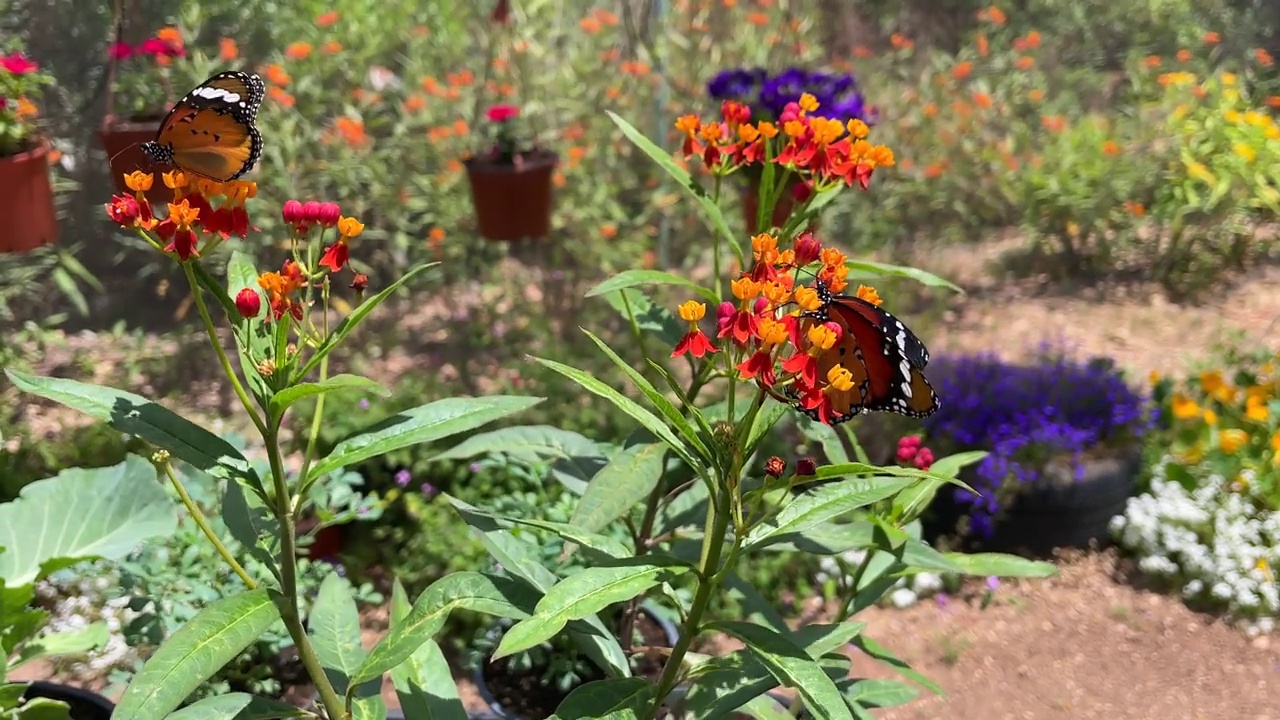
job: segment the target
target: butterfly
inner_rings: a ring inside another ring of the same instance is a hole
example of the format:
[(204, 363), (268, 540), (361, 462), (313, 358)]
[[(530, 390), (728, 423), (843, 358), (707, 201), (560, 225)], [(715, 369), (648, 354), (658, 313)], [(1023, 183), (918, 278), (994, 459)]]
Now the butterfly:
[(240, 177), (253, 168), (261, 153), (263, 139), (255, 126), (256, 115), (265, 93), (265, 84), (258, 75), (236, 71), (216, 73), (177, 102), (161, 124), (154, 141), (143, 143), (142, 150), (153, 163), (175, 166), (187, 172), (219, 182), (226, 182)]
[[(853, 376), (853, 386), (849, 391), (829, 391), (830, 403), (829, 423), (833, 425), (845, 422), (864, 412), (878, 411), (891, 412), (913, 417), (925, 417), (934, 413), (941, 404), (923, 372), (930, 358), (927, 348), (902, 321), (873, 303), (855, 296), (831, 294), (821, 282), (817, 286), (822, 305), (817, 310), (803, 314), (799, 319), (797, 337), (801, 339), (800, 352), (808, 351), (807, 332), (813, 324), (833, 322), (840, 327), (841, 333), (835, 345), (815, 358), (819, 381), (824, 383), (830, 370), (839, 363)], [(818, 411), (805, 408), (797, 402), (797, 407), (814, 419), (819, 419)]]

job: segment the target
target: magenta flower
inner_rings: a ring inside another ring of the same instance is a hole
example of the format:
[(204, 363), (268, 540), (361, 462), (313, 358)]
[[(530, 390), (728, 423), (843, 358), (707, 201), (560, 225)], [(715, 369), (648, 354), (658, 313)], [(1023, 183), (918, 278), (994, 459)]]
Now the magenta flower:
[(26, 74), (34, 72), (38, 69), (38, 65), (20, 52), (16, 52), (0, 58), (0, 68), (11, 74), (20, 75)]
[(130, 58), (134, 53), (134, 47), (127, 43), (120, 41), (116, 41), (110, 46), (108, 54), (110, 58), (117, 60), (122, 60)]

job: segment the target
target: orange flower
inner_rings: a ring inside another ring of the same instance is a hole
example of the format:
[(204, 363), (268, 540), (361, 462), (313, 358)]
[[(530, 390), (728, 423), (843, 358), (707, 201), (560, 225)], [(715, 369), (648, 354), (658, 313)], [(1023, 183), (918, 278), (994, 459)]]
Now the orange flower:
[(289, 85), (291, 81), (290, 75), (278, 64), (272, 64), (267, 66), (264, 72), (269, 82), (275, 85), (283, 87)]
[(167, 26), (162, 28), (157, 32), (155, 37), (165, 43), (166, 45), (175, 50), (182, 50), (184, 47), (184, 42), (182, 34), (176, 27), (171, 26)]
[(978, 12), (978, 19), (988, 21), (997, 26), (1005, 24), (1007, 17), (1005, 13), (997, 7), (991, 6)]
[(357, 119), (344, 116), (338, 118), (335, 122), (335, 128), (348, 145), (355, 147), (365, 144), (368, 140), (362, 120)]
[(1102, 148), (1103, 152), (1108, 156), (1114, 157), (1120, 154), (1120, 147), (1115, 141), (1108, 140), (1103, 143)]
[(1042, 116), (1041, 121), (1042, 126), (1047, 130), (1054, 133), (1063, 131), (1066, 126), (1066, 120), (1064, 116), (1055, 115), (1053, 116)]
[(765, 13), (759, 12), (752, 12), (747, 15), (747, 22), (753, 25), (760, 26), (766, 26), (769, 22), (769, 18)]
[(1160, 67), (1162, 61), (1160, 57), (1156, 55), (1149, 55), (1144, 58), (1143, 63), (1146, 68), (1153, 69)]
[(1039, 102), (1043, 100), (1045, 96), (1045, 91), (1042, 89), (1036, 88), (1028, 91), (1028, 98), (1033, 102)]
[(590, 34), (594, 34), (600, 32), (602, 28), (600, 21), (592, 17), (588, 17), (580, 20), (579, 25), (582, 30)]
[(610, 26), (610, 27), (618, 25), (619, 19), (615, 13), (602, 9), (598, 9), (594, 11), (594, 17), (606, 26)]
[(18, 120), (23, 120), (36, 117), (38, 114), (38, 108), (26, 97), (19, 97), (16, 102), (17, 104), (15, 115)]
[(977, 37), (977, 48), (978, 52), (981, 57), (987, 57), (989, 53), (989, 42), (985, 34), (979, 34)]
[(913, 46), (913, 42), (904, 35), (900, 33), (893, 33), (890, 38), (892, 47), (895, 49), (909, 49)]
[(446, 233), (441, 227), (437, 226), (431, 229), (429, 233), (429, 239), (433, 247), (439, 245), (446, 237)]
[(322, 47), (322, 52), (329, 55), (333, 55), (342, 51), (343, 47), (338, 41), (331, 40), (326, 42)]
[(964, 61), (954, 66), (951, 73), (953, 78), (958, 81), (963, 80), (971, 74), (972, 70), (972, 62)]
[(1266, 50), (1258, 47), (1254, 52), (1255, 58), (1259, 64), (1265, 67), (1269, 67), (1274, 64), (1274, 60), (1271, 54)]
[(1268, 106), (1274, 109), (1280, 109), (1280, 96), (1270, 96), (1264, 101)]
[(49, 152), (47, 157), (50, 165), (55, 165), (59, 164), (62, 157), (62, 152), (58, 150), (54, 149)]
[(1190, 51), (1186, 49), (1180, 49), (1176, 55), (1177, 60), (1184, 63), (1190, 61), (1192, 55)]
[(294, 107), (296, 101), (294, 97), (288, 92), (279, 87), (273, 86), (268, 88), (267, 93), (272, 101), (284, 107)]
[(926, 178), (933, 179), (942, 175), (945, 170), (945, 163), (932, 163), (925, 168), (924, 174)]
[(288, 45), (285, 51), (286, 58), (293, 60), (299, 60), (308, 58), (312, 51), (312, 47), (309, 43), (303, 42), (295, 42)]
[(1212, 31), (1208, 31), (1202, 36), (1202, 40), (1205, 44), (1214, 45), (1218, 44), (1221, 39), (1219, 33)]
[(1035, 64), (1034, 58), (1027, 56), (1019, 56), (1015, 62), (1015, 67), (1020, 70), (1030, 70)]
[(1130, 201), (1125, 201), (1124, 206), (1125, 210), (1136, 217), (1141, 217), (1145, 215), (1145, 206), (1141, 203)]
[(860, 45), (853, 48), (853, 55), (857, 58), (867, 58), (873, 55), (871, 49), (865, 46)]
[(989, 109), (993, 103), (991, 96), (985, 93), (979, 92), (975, 92), (972, 96), (974, 103), (983, 109)]
[(340, 17), (339, 13), (335, 11), (330, 11), (321, 15), (316, 18), (315, 22), (318, 27), (327, 27), (336, 23)]
[(469, 125), (464, 119), (457, 119), (453, 124), (454, 132), (459, 136), (463, 136), (469, 133)]
[(227, 62), (237, 59), (239, 55), (236, 41), (232, 38), (225, 37), (220, 39), (219, 48), (219, 57), (222, 61)]
[(935, 103), (929, 103), (922, 107), (922, 112), (925, 117), (931, 118), (936, 117), (938, 113), (938, 109)]
[(601, 226), (600, 231), (601, 236), (605, 239), (614, 239), (618, 233), (617, 225), (611, 223), (607, 223)]
[(405, 99), (402, 106), (405, 112), (412, 113), (422, 110), (427, 104), (425, 99), (420, 95), (414, 94)]

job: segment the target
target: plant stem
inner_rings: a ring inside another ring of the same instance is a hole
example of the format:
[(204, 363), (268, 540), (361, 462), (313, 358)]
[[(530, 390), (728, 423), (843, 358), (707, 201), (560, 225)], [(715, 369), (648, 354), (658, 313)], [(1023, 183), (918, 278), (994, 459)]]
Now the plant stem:
[[(322, 421), (326, 394), (322, 393), (317, 398), (307, 444), (298, 477), (302, 484), (292, 510), (296, 512), (300, 509), (306, 493), (312, 483), (307, 482), (308, 470), (314, 458), (315, 450)], [(319, 370), (319, 382), (323, 383), (327, 378), (329, 356), (325, 355), (321, 360)]]
[[(206, 332), (215, 351), (223, 370), (241, 403), (261, 434), (265, 437), (267, 429), (265, 424), (241, 383), (238, 375), (232, 367), (219, 338), (214, 324), (204, 300), (203, 295), (190, 262), (183, 262), (182, 266), (191, 289), (200, 315), (204, 323)], [(251, 369), (245, 368), (246, 373)]]
[[(163, 465), (166, 474), (188, 512), (222, 558), (241, 579), (250, 590), (256, 589), (257, 585), (231, 553), (215, 532), (202, 511), (189, 495), (175, 473), (170, 463), (166, 460)], [(232, 479), (227, 482), (237, 482)]]
[(281, 557), (281, 585), (282, 595), (277, 601), (281, 616), (295, 644), (301, 660), (317, 690), (330, 720), (345, 720), (347, 716), (342, 702), (320, 663), (307, 635), (298, 610), (296, 528), (296, 518), (292, 509), (279, 446), (277, 428), (272, 428), (264, 435), (271, 468), (275, 493), (275, 513), (280, 525)]

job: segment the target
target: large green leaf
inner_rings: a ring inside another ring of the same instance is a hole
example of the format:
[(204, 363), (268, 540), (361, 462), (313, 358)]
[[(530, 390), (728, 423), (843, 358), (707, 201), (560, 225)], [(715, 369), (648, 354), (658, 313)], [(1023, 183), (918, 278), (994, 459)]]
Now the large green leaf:
[[(872, 523), (864, 520), (845, 523), (825, 523), (807, 530), (804, 534), (778, 536), (767, 542), (769, 549), (781, 552), (803, 552), (825, 556), (840, 555), (852, 549), (872, 548), (877, 546), (877, 527)], [(903, 546), (902, 561), (909, 566), (923, 570), (948, 573), (961, 573), (961, 568), (929, 545), (917, 539), (909, 538)]]
[(245, 478), (257, 489), (261, 489), (261, 481), (241, 453), (224, 439), (185, 419), (160, 405), (138, 395), (120, 390), (63, 379), (35, 376), (7, 369), (6, 373), (18, 389), (50, 399), (104, 421), (120, 432), (136, 436), (149, 443), (167, 451), (175, 457), (215, 477), (226, 479)]
[(924, 687), (942, 698), (946, 698), (946, 694), (941, 687), (921, 674), (886, 648), (865, 635), (859, 635), (851, 641), (853, 645), (867, 655), (888, 665), (900, 674)]
[(587, 297), (602, 295), (622, 289), (651, 284), (676, 285), (692, 290), (705, 300), (714, 305), (720, 303), (720, 297), (714, 292), (684, 277), (660, 270), (644, 269), (635, 269), (621, 272), (595, 286), (586, 293)]
[(590, 682), (575, 688), (561, 703), (549, 720), (639, 720), (646, 717), (645, 713), (652, 701), (654, 686), (648, 681), (641, 678), (616, 678)]
[(349, 679), (365, 658), (366, 653), (361, 643), (361, 636), (359, 615), (350, 583), (336, 572), (331, 572), (322, 582), (308, 618), (308, 624), (316, 655), (335, 685), (335, 689), (340, 695), (346, 692)]
[(309, 477), (318, 477), (338, 469), (409, 446), (430, 442), (471, 430), (488, 423), (524, 410), (542, 401), (542, 398), (514, 396), (489, 396), (476, 398), (448, 398), (432, 402), (390, 417), (364, 432), (340, 442), (328, 456), (316, 463)]
[(297, 708), (275, 700), (253, 696), (239, 691), (205, 698), (167, 716), (164, 720), (274, 720), (282, 718), (301, 718), (310, 716)]
[(960, 568), (959, 572), (969, 575), (984, 576), (1040, 578), (1050, 577), (1056, 574), (1056, 568), (1052, 563), (1030, 560), (1012, 555), (1000, 553), (977, 553), (973, 554), (955, 553), (945, 553), (944, 558)]
[(932, 502), (938, 490), (946, 484), (942, 477), (955, 478), (962, 468), (982, 460), (988, 453), (984, 450), (951, 455), (936, 461), (929, 470), (940, 477), (926, 479), (907, 489), (894, 499), (893, 508), (896, 515), (902, 522), (910, 522), (920, 517)]
[(559, 633), (569, 621), (586, 618), (613, 604), (632, 599), (650, 588), (663, 582), (667, 582), (689, 570), (689, 566), (673, 558), (656, 555), (647, 555), (642, 557), (623, 559), (609, 565), (595, 566), (578, 571), (554, 585), (538, 603), (534, 615), (520, 621), (507, 631), (493, 657), (495, 660), (534, 647)]
[(791, 534), (800, 534), (829, 520), (895, 495), (916, 482), (913, 478), (874, 477), (870, 478), (851, 478), (838, 482), (826, 484), (798, 496), (782, 509), (772, 521), (758, 526), (748, 535), (744, 548), (749, 550), (760, 546), (770, 539)]
[(430, 585), (417, 600), (407, 615), (378, 642), (351, 677), (351, 682), (360, 683), (377, 678), (411, 657), (420, 646), (440, 631), (452, 610), (462, 609), (505, 618), (525, 618), (534, 610), (536, 596), (527, 585), (508, 578), (467, 571), (450, 574)]
[(910, 279), (921, 283), (929, 287), (943, 287), (963, 294), (964, 290), (955, 284), (929, 272), (910, 267), (869, 261), (860, 261), (850, 260), (845, 263), (850, 271), (850, 279), (877, 277), (893, 277)]
[(760, 625), (737, 621), (721, 621), (710, 624), (708, 629), (721, 631), (733, 636), (745, 643), (747, 648), (778, 682), (797, 689), (806, 702), (807, 709), (814, 717), (832, 720), (854, 720), (836, 685), (814, 658), (792, 640), (778, 632)]
[(179, 706), (196, 688), (262, 636), (265, 631), (279, 619), (278, 609), (265, 589), (257, 589), (215, 601), (203, 609), (168, 638), (147, 661), (126, 690), (113, 715), (113, 720), (151, 720), (164, 717)]
[(175, 530), (177, 517), (175, 505), (158, 480), (154, 466), (140, 456), (130, 455), (121, 464), (103, 468), (65, 470), (55, 476), (26, 485), (14, 502), (0, 504), (0, 547), (7, 548), (0, 556), (0, 579), (7, 585), (16, 587), (37, 581), (45, 572), (91, 558), (119, 559), (131, 552), (141, 541), (152, 537), (169, 535)]
[(426, 720), (465, 720), (469, 717), (459, 697), (458, 690), (445, 657), (438, 644), (433, 640), (427, 640), (405, 661), (391, 670), (391, 677), (405, 717)]
[(571, 524), (590, 532), (599, 531), (626, 514), (637, 504), (646, 499), (660, 480), (664, 469), (665, 446), (658, 444), (643, 444), (630, 447), (615, 455), (605, 467), (591, 480), (579, 501), (570, 520)]
[(300, 400), (333, 391), (357, 389), (366, 391), (385, 397), (391, 392), (377, 382), (364, 377), (348, 374), (337, 374), (322, 381), (299, 383), (283, 390), (272, 397), (269, 404), (269, 415), (273, 422), (278, 421), (289, 407)]

